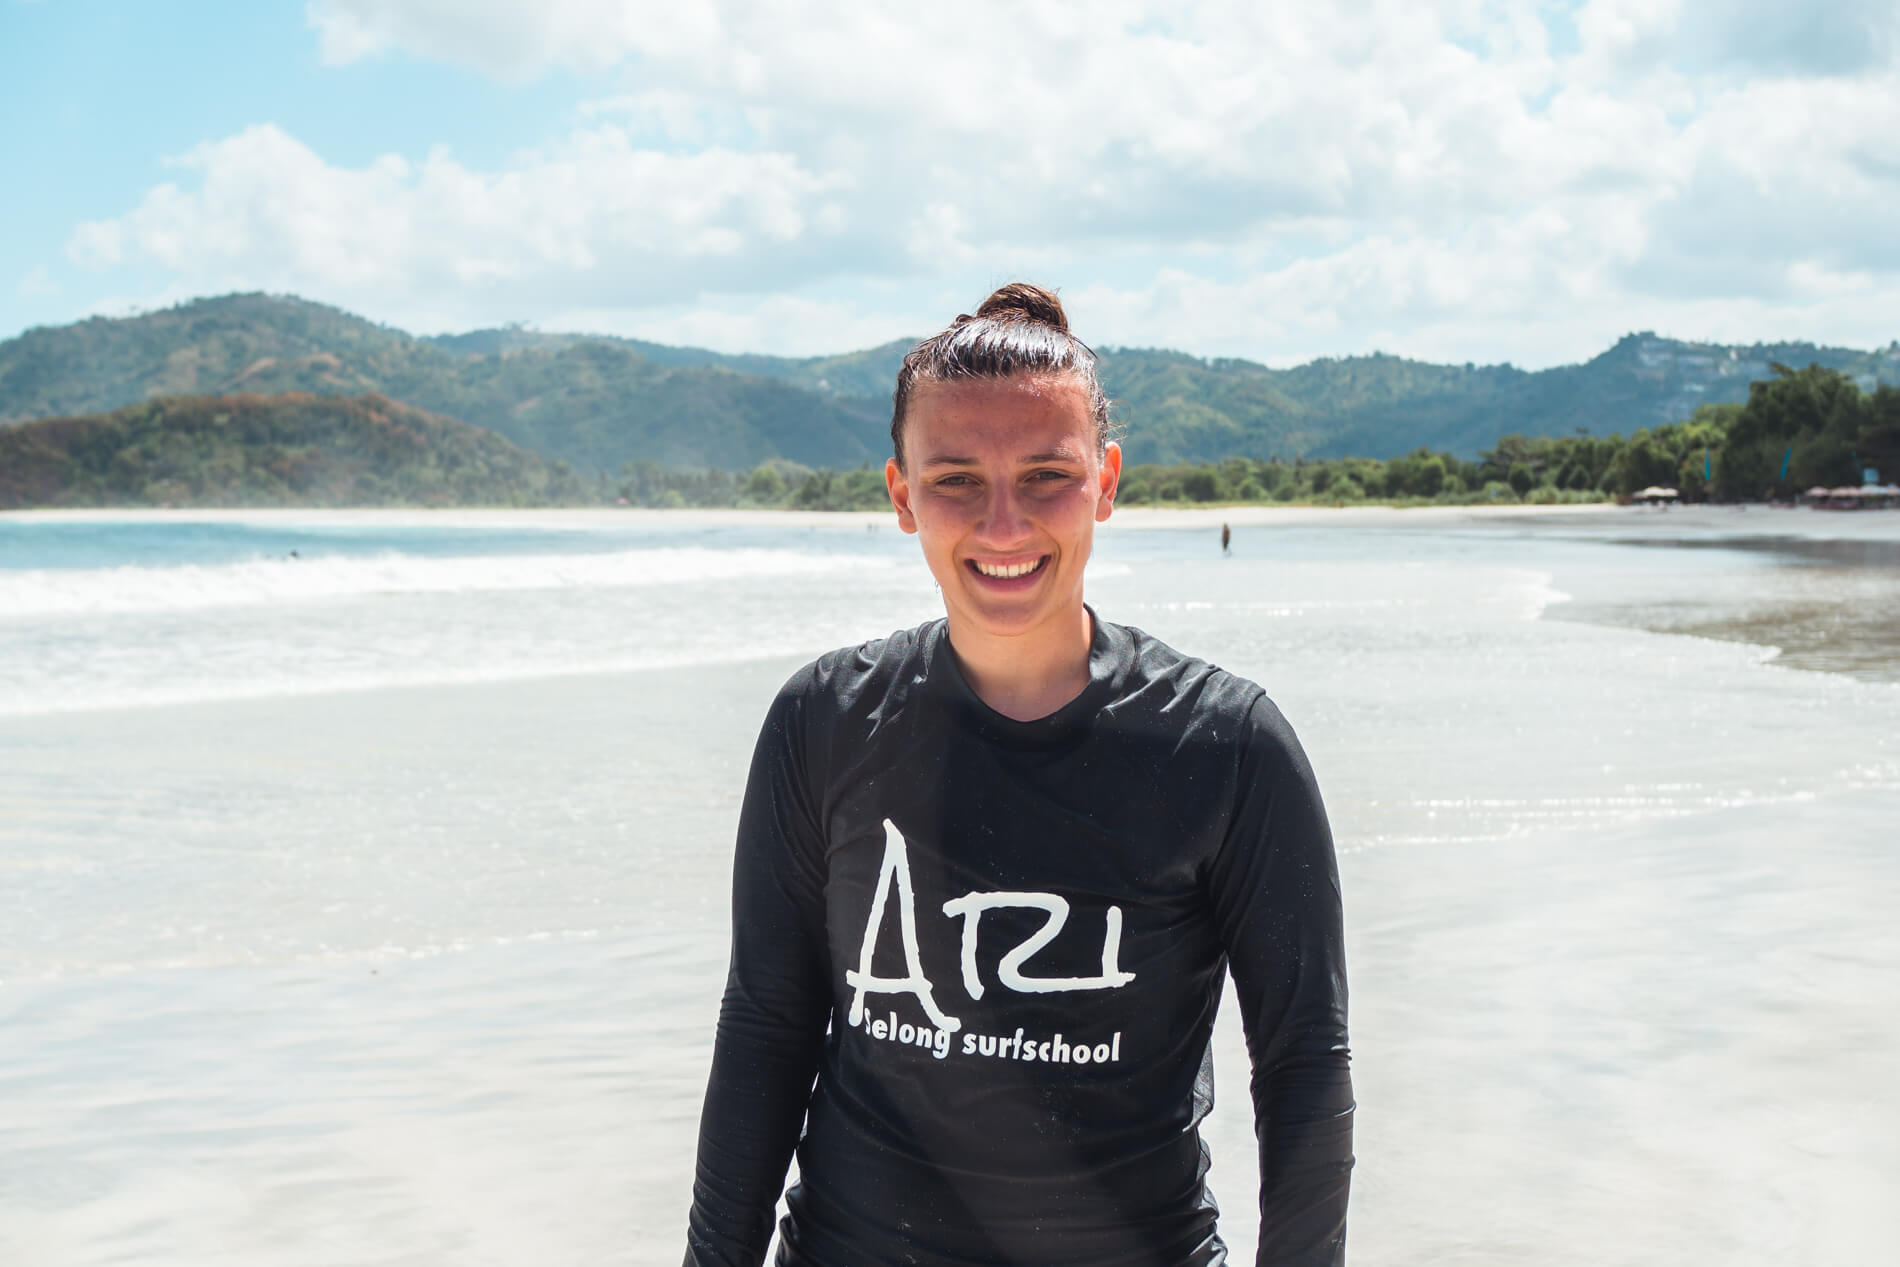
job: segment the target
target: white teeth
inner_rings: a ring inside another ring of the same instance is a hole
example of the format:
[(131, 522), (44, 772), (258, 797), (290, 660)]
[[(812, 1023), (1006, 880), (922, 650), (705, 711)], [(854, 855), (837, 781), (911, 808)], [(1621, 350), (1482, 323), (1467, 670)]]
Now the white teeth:
[(1040, 567), (1041, 559), (1027, 563), (1001, 566), (975, 562), (976, 568), (984, 575), (999, 579), (1010, 579), (1030, 573)]

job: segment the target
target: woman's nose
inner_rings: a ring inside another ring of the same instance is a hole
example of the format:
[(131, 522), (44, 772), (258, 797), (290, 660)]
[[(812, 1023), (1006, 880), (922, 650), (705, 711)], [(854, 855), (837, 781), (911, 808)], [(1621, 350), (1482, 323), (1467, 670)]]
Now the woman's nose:
[(979, 526), (979, 534), (985, 540), (997, 545), (1013, 544), (1027, 536), (1028, 525), (1013, 490), (1004, 485), (992, 492), (986, 503), (984, 517)]

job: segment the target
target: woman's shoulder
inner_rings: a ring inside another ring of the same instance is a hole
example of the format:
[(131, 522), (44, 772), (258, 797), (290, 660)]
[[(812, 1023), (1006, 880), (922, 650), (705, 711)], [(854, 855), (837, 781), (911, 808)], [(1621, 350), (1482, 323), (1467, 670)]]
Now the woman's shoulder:
[(1186, 738), (1212, 742), (1246, 742), (1264, 737), (1289, 738), (1292, 729), (1265, 688), (1253, 679), (1201, 657), (1183, 651), (1138, 627), (1122, 625), (1115, 627), (1126, 648), (1128, 672), (1121, 705), (1138, 716), (1165, 719)]
[(1201, 657), (1186, 652), (1133, 625), (1110, 625), (1117, 639), (1124, 644), (1128, 694), (1151, 697), (1152, 705), (1195, 716), (1245, 715), (1267, 693), (1257, 682)]
[(785, 682), (778, 693), (781, 703), (794, 701), (808, 711), (846, 712), (882, 697), (920, 677), (944, 621), (940, 618), (909, 629), (897, 630), (885, 636), (834, 649), (801, 666)]
[(1309, 770), (1305, 751), (1292, 725), (1265, 687), (1247, 676), (1181, 651), (1142, 630), (1124, 626), (1133, 668), (1118, 707), (1122, 731), (1164, 749), (1166, 767), (1226, 773), (1244, 781), (1258, 779), (1271, 784), (1285, 774)]

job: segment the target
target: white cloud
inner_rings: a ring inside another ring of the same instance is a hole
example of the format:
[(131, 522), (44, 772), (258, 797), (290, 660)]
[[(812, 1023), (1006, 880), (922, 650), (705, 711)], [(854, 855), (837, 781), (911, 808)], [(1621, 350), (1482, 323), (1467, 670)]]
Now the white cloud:
[(1578, 284), (1568, 275), (1575, 266), (1529, 254), (1469, 254), (1424, 241), (1369, 240), (1336, 254), (1233, 280), (1166, 272), (1140, 287), (1093, 285), (1065, 292), (1065, 302), (1089, 328), (1135, 332), (1103, 342), (1183, 347), (1207, 355), (1241, 355), (1285, 365), (1323, 355), (1387, 351), (1445, 363), (1510, 361), (1531, 368), (1588, 358), (1622, 335), (1643, 328), (1725, 343), (1803, 339), (1872, 347), (1898, 335), (1891, 279), (1831, 272), (1799, 263), (1782, 269), (1775, 298), (1643, 295), (1610, 286)]
[(498, 173), (471, 170), (441, 151), (413, 164), (390, 154), (359, 170), (335, 167), (279, 128), (265, 124), (193, 150), (176, 163), (198, 177), (194, 188), (161, 184), (121, 218), (80, 225), (68, 246), (76, 262), (106, 268), (135, 257), (197, 280), (208, 289), (249, 286), (351, 297), (355, 302), (415, 311), (448, 302), (538, 304), (548, 293), (631, 306), (658, 304), (706, 285), (748, 286), (774, 272), (772, 256), (795, 242), (801, 252), (824, 252), (841, 227), (829, 201), (841, 190), (839, 179), (812, 173), (790, 155), (712, 150), (676, 155), (637, 148), (614, 126), (588, 127)]
[(705, 28), (712, 10), (698, 4), (635, 5), (615, 0), (538, 0), (532, 5), (506, 0), (409, 0), (389, 5), (373, 0), (315, 0), (307, 6), (308, 19), (318, 33), (322, 58), (333, 64), (344, 64), (398, 49), (474, 66), (503, 78), (523, 79), (557, 64), (592, 70), (616, 63), (628, 55), (676, 43), (669, 31), (682, 29), (703, 40), (717, 32)]
[(776, 351), (812, 338), (813, 321), (884, 337), (934, 326), (942, 296), (1020, 265), (1101, 307), (1077, 318), (1100, 342), (1157, 343), (1267, 357), (1368, 348), (1537, 364), (1589, 354), (1622, 329), (1697, 320), (1700, 335), (1731, 311), (1819, 337), (1882, 343), (1895, 332), (1870, 296), (1900, 283), (1900, 247), (1887, 225), (1900, 194), (1900, 77), (1893, 62), (1900, 4), (1847, 0), (1829, 19), (1763, 42), (1779, 11), (1761, 0), (1721, 13), (1680, 0), (1592, 0), (1559, 17), (1537, 0), (1143, 3), (880, 6), (734, 0), (664, 7), (595, 0), (315, 0), (307, 8), (325, 58), (338, 64), (395, 52), (458, 63), (510, 81), (575, 70), (618, 77), (619, 92), (580, 108), (570, 132), (493, 170), (474, 170), (445, 152), (340, 168), (275, 127), (259, 127), (201, 146), (127, 214), (80, 227), (69, 253), (99, 268), (158, 264), (190, 288), (289, 288), (425, 327), (582, 313), (611, 328)]
[(51, 277), (45, 266), (38, 266), (29, 271), (20, 281), (16, 288), (16, 293), (21, 296), (35, 299), (52, 297), (60, 294), (62, 287)]
[(891, 340), (894, 331), (911, 332), (901, 307), (862, 298), (850, 301), (771, 294), (762, 298), (720, 299), (629, 314), (623, 309), (566, 309), (552, 313), (542, 326), (554, 330), (608, 333), (670, 344), (736, 351), (766, 349), (776, 354), (794, 356), (823, 355), (872, 346)]

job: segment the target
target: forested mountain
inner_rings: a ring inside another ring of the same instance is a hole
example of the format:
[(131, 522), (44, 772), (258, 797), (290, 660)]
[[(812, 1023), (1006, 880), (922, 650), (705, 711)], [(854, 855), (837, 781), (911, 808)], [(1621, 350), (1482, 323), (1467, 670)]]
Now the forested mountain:
[(751, 466), (774, 457), (843, 467), (883, 458), (887, 446), (888, 404), (828, 396), (769, 376), (740, 373), (710, 364), (667, 364), (645, 356), (629, 341), (486, 331), (446, 341), (419, 339), (322, 305), (285, 297), (236, 294), (124, 319), (95, 318), (66, 327), (35, 329), (0, 345), (0, 423), (98, 412), (159, 395), (369, 391), (494, 430), (526, 448), (591, 475), (643, 457), (669, 465)]
[(0, 508), (166, 505), (183, 507), (522, 506), (577, 504), (596, 499), (592, 488), (563, 467), (519, 448), (493, 432), (372, 395), (342, 396), (298, 392), (278, 395), (243, 394), (205, 397), (162, 397), (98, 415), (49, 419), (0, 428)]
[[(908, 341), (833, 356), (796, 358), (730, 354), (606, 337), (547, 333), (514, 327), (421, 339), (300, 298), (251, 294), (199, 300), (162, 311), (32, 330), (0, 345), (0, 423), (107, 410), (158, 395), (245, 392), (372, 392), (485, 427), (590, 476), (643, 458), (667, 466), (743, 470), (775, 457), (839, 469), (880, 461), (888, 450), (889, 389)], [(1131, 459), (1153, 462), (1343, 456), (1390, 457), (1422, 447), (1473, 456), (1503, 435), (1619, 434), (1686, 417), (1701, 403), (1739, 402), (1773, 362), (1841, 368), (1870, 390), (1876, 382), (1900, 382), (1900, 341), (1874, 353), (1796, 343), (1738, 347), (1686, 343), (1645, 333), (1630, 335), (1587, 363), (1528, 373), (1508, 365), (1437, 365), (1384, 355), (1321, 359), (1283, 371), (1238, 358), (1207, 359), (1168, 350), (1104, 348), (1102, 378), (1126, 426)]]

